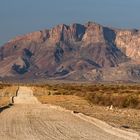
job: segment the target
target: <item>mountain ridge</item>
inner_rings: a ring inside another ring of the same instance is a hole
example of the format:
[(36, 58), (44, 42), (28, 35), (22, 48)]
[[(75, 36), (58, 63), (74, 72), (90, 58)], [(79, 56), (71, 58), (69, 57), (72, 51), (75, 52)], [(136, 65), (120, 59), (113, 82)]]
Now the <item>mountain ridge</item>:
[(9, 41), (0, 48), (0, 77), (3, 79), (13, 78), (18, 79), (30, 79), (43, 78), (47, 80), (49, 79), (53, 79), (94, 81), (129, 81), (140, 82), (140, 45), (139, 47), (140, 39), (140, 31), (135, 29), (125, 30), (127, 29), (118, 29), (106, 27), (94, 22), (89, 22), (83, 25), (76, 23), (69, 25), (62, 24), (58, 25), (51, 29), (47, 29), (35, 32), (30, 33), (22, 36), (19, 36)]

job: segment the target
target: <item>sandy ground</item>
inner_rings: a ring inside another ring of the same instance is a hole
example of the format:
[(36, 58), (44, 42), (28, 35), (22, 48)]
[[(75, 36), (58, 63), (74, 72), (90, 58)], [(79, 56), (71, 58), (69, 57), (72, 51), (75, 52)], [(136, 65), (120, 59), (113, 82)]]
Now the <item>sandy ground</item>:
[(113, 107), (113, 109), (109, 109), (109, 108), (105, 106), (101, 106), (90, 103), (89, 101), (84, 98), (78, 96), (72, 95), (51, 95), (45, 96), (47, 95), (37, 96), (35, 95), (41, 103), (45, 104), (49, 104), (53, 105), (60, 106), (67, 109), (67, 110), (71, 110), (73, 111), (82, 113), (88, 116), (96, 118), (105, 122), (109, 124), (114, 127), (122, 129), (129, 131), (134, 130), (132, 131), (137, 131), (140, 135), (140, 110), (136, 109), (126, 108), (119, 108)]
[(43, 105), (34, 97), (31, 89), (26, 87), (20, 87), (18, 92), (18, 96), (14, 98), (14, 101), (15, 105), (9, 109), (4, 110), (0, 115), (0, 140), (113, 140), (139, 140), (138, 134), (121, 130), (121, 129), (111, 127), (111, 126), (99, 120), (77, 113), (72, 113), (72, 111), (69, 111), (59, 107), (50, 105)]

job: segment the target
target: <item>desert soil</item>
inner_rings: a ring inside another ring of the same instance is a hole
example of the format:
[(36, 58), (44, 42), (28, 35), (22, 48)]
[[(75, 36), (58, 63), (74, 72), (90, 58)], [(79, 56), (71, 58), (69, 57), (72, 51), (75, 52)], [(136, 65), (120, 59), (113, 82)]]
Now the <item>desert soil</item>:
[(140, 139), (137, 133), (125, 131), (117, 128), (113, 128), (113, 127), (101, 121), (94, 118), (89, 117), (79, 113), (74, 113), (71, 111), (66, 110), (60, 107), (49, 105), (44, 105), (39, 102), (33, 95), (33, 93), (31, 89), (27, 87), (20, 87), (18, 92), (17, 97), (14, 98), (14, 106), (9, 109), (4, 110), (0, 115), (0, 139), (3, 140), (95, 140), (131, 140), (136, 140)]

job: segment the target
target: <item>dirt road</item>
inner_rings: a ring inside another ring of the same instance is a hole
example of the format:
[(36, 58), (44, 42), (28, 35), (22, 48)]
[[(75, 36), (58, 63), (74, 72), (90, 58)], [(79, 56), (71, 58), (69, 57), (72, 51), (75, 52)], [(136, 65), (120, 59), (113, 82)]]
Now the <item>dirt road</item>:
[(15, 105), (9, 109), (3, 111), (0, 115), (0, 140), (113, 140), (139, 140), (138, 134), (117, 129), (110, 126), (105, 123), (93, 118), (88, 117), (82, 114), (75, 114), (62, 108), (55, 106), (47, 105), (43, 105), (34, 97), (31, 89), (26, 87), (20, 87), (18, 93), (17, 97), (14, 98), (14, 101)]

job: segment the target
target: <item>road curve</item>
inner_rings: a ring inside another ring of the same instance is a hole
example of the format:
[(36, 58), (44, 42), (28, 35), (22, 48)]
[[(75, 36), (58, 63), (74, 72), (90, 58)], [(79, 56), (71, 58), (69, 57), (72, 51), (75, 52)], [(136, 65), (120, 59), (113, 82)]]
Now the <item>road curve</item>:
[(26, 87), (20, 87), (18, 92), (18, 96), (14, 98), (14, 101), (15, 105), (9, 109), (4, 110), (0, 115), (0, 140), (139, 140), (138, 134), (128, 132), (113, 128), (103, 122), (97, 120), (93, 118), (88, 117), (82, 114), (74, 114), (71, 112), (59, 107), (48, 105), (43, 105), (34, 97), (31, 89)]

